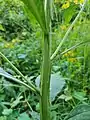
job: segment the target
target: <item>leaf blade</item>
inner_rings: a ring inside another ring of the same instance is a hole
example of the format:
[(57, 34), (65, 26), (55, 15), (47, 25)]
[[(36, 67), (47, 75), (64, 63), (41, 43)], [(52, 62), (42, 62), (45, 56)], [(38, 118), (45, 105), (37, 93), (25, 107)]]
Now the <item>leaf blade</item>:
[(29, 14), (31, 12), (34, 16), (40, 25), (44, 32), (45, 30), (46, 32), (46, 24), (45, 19), (44, 6), (44, 0), (22, 0), (26, 7), (26, 12), (27, 10)]
[(70, 113), (65, 119), (66, 120), (90, 120), (90, 105), (84, 104), (86, 105), (83, 104), (81, 105), (80, 105), (73, 109)]

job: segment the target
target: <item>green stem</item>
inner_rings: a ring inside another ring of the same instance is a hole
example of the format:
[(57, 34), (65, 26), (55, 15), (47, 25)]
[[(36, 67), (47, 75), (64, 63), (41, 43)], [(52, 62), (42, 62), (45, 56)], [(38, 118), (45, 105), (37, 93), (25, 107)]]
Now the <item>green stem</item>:
[(42, 66), (41, 81), (41, 93), (40, 106), (41, 104), (40, 115), (41, 119), (39, 120), (50, 120), (50, 104), (49, 99), (50, 101), (49, 97), (49, 93), (50, 89), (49, 91), (50, 87), (50, 39), (49, 34), (46, 35), (45, 33), (44, 35), (43, 50), (43, 61)]
[(85, 5), (87, 1), (88, 0), (85, 0), (83, 4), (81, 9), (75, 19), (72, 23), (68, 30), (67, 31), (64, 37), (55, 51), (51, 57), (51, 61), (52, 60), (55, 58), (61, 47), (67, 38), (73, 27), (77, 21), (79, 17), (84, 9)]
[(53, 0), (45, 0), (45, 18), (46, 24), (48, 31), (47, 29), (47, 33), (45, 32), (44, 32), (43, 47), (43, 61), (42, 65), (41, 78), (41, 92), (40, 105), (41, 109), (40, 107), (40, 120), (50, 120), (50, 76), (51, 72), (50, 68), (51, 68), (50, 60), (51, 44), (51, 33), (50, 35), (51, 31), (51, 1)]
[(6, 61), (7, 61), (12, 68), (20, 75), (23, 79), (29, 83), (30, 87), (31, 88), (35, 90), (33, 91), (36, 91), (39, 95), (40, 93), (40, 92), (31, 82), (27, 80), (23, 74), (11, 63), (4, 55), (4, 53), (3, 55), (0, 51), (0, 56)]
[(90, 41), (83, 41), (85, 42), (80, 42), (73, 46), (64, 51), (60, 53), (60, 57), (61, 56), (72, 50), (76, 49), (76, 48), (81, 46), (82, 45), (86, 45), (84, 44), (90, 43)]
[(0, 73), (0, 75), (5, 77), (13, 81), (26, 87), (27, 88), (28, 88), (34, 92), (36, 92), (34, 89), (25, 83), (18, 79), (6, 74)]

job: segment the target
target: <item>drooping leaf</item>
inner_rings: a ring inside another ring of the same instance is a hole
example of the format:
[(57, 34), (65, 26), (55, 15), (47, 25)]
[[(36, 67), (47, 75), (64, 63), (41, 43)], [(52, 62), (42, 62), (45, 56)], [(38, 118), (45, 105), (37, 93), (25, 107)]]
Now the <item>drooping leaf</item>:
[(45, 17), (44, 8), (44, 0), (21, 0), (24, 2), (25, 6), (25, 8), (28, 14), (30, 14), (30, 11), (32, 13), (40, 25), (43, 30), (45, 31), (46, 29)]
[(90, 105), (86, 105), (82, 104), (83, 105), (80, 105), (73, 109), (70, 113), (65, 119), (66, 120), (90, 120)]
[[(65, 84), (65, 82), (64, 78), (63, 78), (57, 73), (55, 74), (51, 74), (50, 87), (50, 95), (51, 101), (53, 101), (58, 93), (61, 91)], [(40, 81), (40, 74), (36, 79), (36, 83), (37, 87), (39, 87)]]
[(23, 82), (14, 77), (5, 71), (4, 72), (3, 68), (0, 67), (0, 75), (5, 77), (11, 80), (13, 80), (13, 81), (18, 83), (26, 87), (27, 88), (32, 89), (30, 90), (34, 91), (34, 89), (26, 84), (26, 83)]
[(13, 80), (15, 81), (17, 79), (15, 78), (11, 75), (3, 70), (4, 69), (0, 67), (0, 75)]

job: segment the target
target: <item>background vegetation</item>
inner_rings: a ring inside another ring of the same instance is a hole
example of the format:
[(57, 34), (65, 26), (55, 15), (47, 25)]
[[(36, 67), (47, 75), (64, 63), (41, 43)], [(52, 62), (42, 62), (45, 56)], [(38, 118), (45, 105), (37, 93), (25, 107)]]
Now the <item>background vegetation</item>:
[[(88, 1), (84, 10), (78, 21), (73, 28), (66, 41), (62, 48), (61, 47), (60, 53), (77, 44), (81, 42), (85, 43), (76, 48), (71, 50), (63, 55), (59, 54), (57, 56), (57, 60), (53, 61), (53, 68), (51, 72), (60, 74), (64, 78), (66, 82), (65, 86), (63, 88), (59, 93), (54, 99), (51, 106), (52, 116), (53, 120), (60, 120), (64, 119), (73, 108), (78, 105), (82, 103), (86, 104), (90, 104), (90, 61), (89, 63), (90, 57), (90, 33), (89, 35), (90, 27), (90, 1)], [(29, 80), (31, 80), (35, 84), (35, 80), (40, 73), (40, 68), (42, 59), (41, 44), (42, 35), (41, 34), (41, 28), (32, 16), (28, 18), (23, 8), (23, 4), (17, 0), (0, 0), (0, 50), (25, 76)], [(39, 98), (33, 93), (24, 87), (10, 81), (3, 77), (0, 77), (0, 120), (39, 120)], [(68, 28), (78, 13), (83, 2), (83, 0), (73, 0), (64, 1), (66, 0), (58, 1), (60, 0), (55, 0), (54, 7), (52, 22), (52, 54), (65, 34)], [(11, 74), (17, 78), (21, 77), (15, 73), (11, 68), (9, 64), (0, 57), (0, 67), (4, 68), (7, 72)]]

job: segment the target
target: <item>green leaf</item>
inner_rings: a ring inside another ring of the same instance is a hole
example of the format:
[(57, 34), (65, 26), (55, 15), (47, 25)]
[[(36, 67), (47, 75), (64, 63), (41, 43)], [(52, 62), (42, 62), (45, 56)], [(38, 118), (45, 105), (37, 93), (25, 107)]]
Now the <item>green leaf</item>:
[[(65, 82), (64, 78), (63, 78), (57, 73), (53, 74), (51, 74), (50, 87), (50, 97), (52, 101), (54, 100), (57, 94), (61, 91), (65, 84)], [(40, 74), (36, 79), (36, 83), (37, 87), (39, 87), (40, 81)]]
[(2, 116), (1, 115), (0, 120), (7, 120), (7, 117), (6, 116)]
[(0, 23), (0, 29), (1, 31), (5, 31), (2, 25)]
[(38, 112), (33, 111), (31, 112), (32, 120), (40, 120), (40, 116)]
[[(0, 116), (1, 116), (4, 109), (6, 109), (6, 105), (5, 107), (4, 105), (0, 100)], [(1, 98), (1, 94), (0, 96)], [(1, 120), (1, 119), (0, 118), (0, 120)]]
[(89, 70), (90, 68), (90, 61), (89, 63), (90, 57), (90, 44), (86, 44), (84, 48), (84, 59), (85, 69)]
[(3, 85), (5, 93), (5, 95), (7, 95), (9, 97), (16, 97), (16, 92), (13, 86), (13, 84), (5, 79), (3, 81)]
[(11, 114), (13, 111), (12, 109), (4, 109), (2, 113), (2, 114), (7, 116)]
[(57, 112), (56, 111), (52, 111), (51, 114), (51, 120), (57, 120), (56, 115), (57, 117)]
[(19, 115), (18, 120), (30, 120), (29, 116), (24, 112), (25, 113), (20, 114), (20, 117)]
[(73, 16), (74, 14), (75, 16), (75, 12), (76, 6), (75, 5), (71, 5), (70, 7), (64, 10), (63, 15), (64, 19), (66, 24), (69, 23)]
[(90, 120), (90, 105), (86, 105), (82, 104), (83, 105), (80, 105), (73, 109), (70, 113), (65, 119), (66, 120)]
[(24, 2), (26, 11), (28, 14), (29, 16), (30, 12), (34, 15), (34, 16), (40, 25), (44, 32), (45, 30), (46, 32), (46, 24), (45, 19), (44, 6), (44, 0), (21, 0)]
[(78, 100), (83, 101), (87, 99), (85, 96), (86, 96), (86, 93), (84, 92), (80, 92), (74, 91), (73, 96), (75, 98)]

